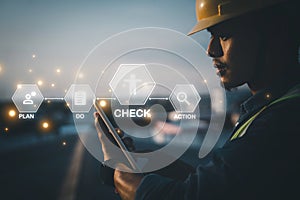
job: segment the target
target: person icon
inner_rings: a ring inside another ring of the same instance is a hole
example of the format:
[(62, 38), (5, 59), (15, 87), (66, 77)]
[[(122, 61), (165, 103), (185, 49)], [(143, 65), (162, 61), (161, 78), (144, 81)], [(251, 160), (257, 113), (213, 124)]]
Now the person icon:
[(32, 105), (33, 103), (33, 99), (32, 101), (31, 97), (36, 95), (36, 93), (35, 92), (31, 92), (31, 94), (27, 93), (25, 96), (25, 100), (23, 102), (24, 105)]
[(31, 95), (30, 94), (26, 94), (25, 96), (25, 100), (23, 102), (24, 105), (28, 105), (33, 104), (33, 100), (31, 100)]

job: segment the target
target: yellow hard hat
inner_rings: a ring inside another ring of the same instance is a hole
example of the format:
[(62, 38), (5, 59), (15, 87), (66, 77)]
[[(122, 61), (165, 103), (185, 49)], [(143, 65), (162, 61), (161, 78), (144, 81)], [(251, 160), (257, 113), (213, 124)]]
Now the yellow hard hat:
[(190, 35), (207, 28), (237, 16), (261, 9), (283, 2), (287, 1), (289, 0), (196, 0), (196, 7), (197, 23), (194, 27), (187, 35)]

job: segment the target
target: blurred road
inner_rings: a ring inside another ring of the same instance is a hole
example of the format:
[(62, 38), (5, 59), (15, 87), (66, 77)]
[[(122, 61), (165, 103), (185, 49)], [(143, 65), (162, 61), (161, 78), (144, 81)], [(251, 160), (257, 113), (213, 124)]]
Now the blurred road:
[(43, 140), (39, 143), (25, 147), (22, 147), (7, 151), (1, 151), (0, 156), (1, 161), (0, 168), (0, 199), (88, 199), (118, 199), (118, 196), (114, 193), (112, 188), (102, 185), (99, 179), (100, 167), (100, 163), (86, 151), (77, 135), (70, 135), (63, 137), (57, 137), (54, 139)]
[[(0, 141), (0, 199), (29, 199), (33, 200), (38, 199), (78, 200), (85, 199), (120, 199), (115, 193), (113, 188), (102, 184), (100, 180), (100, 164), (85, 148), (82, 144), (77, 134), (72, 133), (63, 135), (48, 134), (43, 136), (35, 134), (23, 136), (20, 134), (14, 137), (8, 137), (1, 134)], [(195, 167), (199, 161), (198, 157), (199, 143), (197, 143), (184, 154), (181, 159)], [(139, 146), (148, 147), (155, 145), (150, 143), (144, 144), (140, 144), (136, 143), (137, 149)]]

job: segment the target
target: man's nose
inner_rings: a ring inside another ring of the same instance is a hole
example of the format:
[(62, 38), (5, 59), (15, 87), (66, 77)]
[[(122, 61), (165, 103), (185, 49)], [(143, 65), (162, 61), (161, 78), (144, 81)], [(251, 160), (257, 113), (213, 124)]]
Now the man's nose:
[(219, 38), (211, 38), (209, 44), (207, 48), (207, 55), (213, 58), (215, 58), (223, 56), (222, 46), (221, 46)]

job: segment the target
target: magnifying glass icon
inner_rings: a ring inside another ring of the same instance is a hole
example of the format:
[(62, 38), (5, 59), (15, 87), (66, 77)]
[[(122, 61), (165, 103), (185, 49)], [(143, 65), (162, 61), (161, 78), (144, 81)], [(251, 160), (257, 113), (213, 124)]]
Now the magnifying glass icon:
[(184, 92), (178, 92), (176, 96), (178, 101), (181, 103), (187, 103), (185, 104), (190, 105), (190, 103), (187, 99), (187, 94)]

